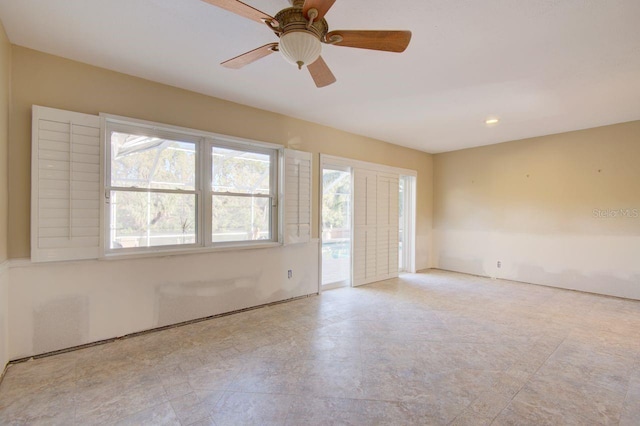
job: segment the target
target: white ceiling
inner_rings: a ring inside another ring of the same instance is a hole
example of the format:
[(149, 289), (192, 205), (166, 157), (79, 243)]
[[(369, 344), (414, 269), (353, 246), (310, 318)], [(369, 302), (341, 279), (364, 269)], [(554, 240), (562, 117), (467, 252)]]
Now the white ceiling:
[[(239, 70), (230, 70), (217, 65), (222, 61), (277, 39), (266, 27), (198, 0), (0, 0), (0, 17), (12, 43), (75, 60), (371, 137), (433, 153), (640, 119), (640, 1), (636, 0), (338, 0), (326, 16), (331, 29), (410, 29), (413, 33), (411, 44), (403, 54), (371, 51), (324, 45), (322, 55), (339, 81), (323, 89), (316, 89), (306, 70), (300, 71), (275, 54)], [(289, 5), (285, 0), (243, 0), (270, 15)], [(489, 116), (501, 118), (497, 126), (489, 127), (483, 123)]]

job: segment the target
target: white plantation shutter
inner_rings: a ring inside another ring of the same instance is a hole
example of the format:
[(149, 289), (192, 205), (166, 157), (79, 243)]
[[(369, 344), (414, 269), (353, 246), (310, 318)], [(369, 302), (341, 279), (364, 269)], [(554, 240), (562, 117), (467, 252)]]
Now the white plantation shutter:
[(394, 277), (398, 275), (398, 175), (357, 168), (354, 171), (354, 228), (353, 251), (353, 272), (354, 286), (361, 285)]
[(100, 118), (96, 116), (37, 106), (33, 106), (32, 117), (32, 189), (31, 226), (31, 259), (35, 262), (95, 258), (100, 255)]
[(376, 274), (378, 279), (387, 279), (398, 275), (398, 245), (399, 221), (398, 214), (399, 192), (399, 176), (379, 173), (377, 177), (377, 247)]
[(377, 220), (376, 208), (377, 188), (377, 177), (376, 172), (363, 169), (354, 169), (354, 217), (353, 254), (353, 285), (356, 286), (375, 281), (376, 271), (376, 256), (377, 234), (376, 224)]
[(312, 179), (311, 175), (312, 171), (312, 153), (284, 149), (284, 156), (284, 244), (291, 244), (309, 242), (311, 238), (311, 209)]

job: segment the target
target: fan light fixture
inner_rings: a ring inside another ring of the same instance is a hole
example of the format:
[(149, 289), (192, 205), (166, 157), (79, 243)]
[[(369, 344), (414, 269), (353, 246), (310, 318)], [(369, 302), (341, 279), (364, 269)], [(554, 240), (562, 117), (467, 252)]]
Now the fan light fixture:
[(338, 30), (330, 31), (325, 15), (337, 0), (289, 0), (291, 6), (281, 10), (273, 17), (239, 0), (201, 0), (207, 3), (249, 19), (266, 26), (279, 38), (279, 42), (271, 42), (223, 62), (222, 66), (232, 69), (239, 69), (276, 52), (280, 51), (285, 59), (299, 68), (306, 67), (317, 87), (325, 87), (336, 82), (335, 77), (321, 56), (321, 43), (338, 46), (402, 53), (407, 47), (411, 39), (411, 31), (363, 30)]
[(300, 70), (302, 66), (314, 63), (320, 55), (321, 51), (321, 43), (318, 37), (312, 33), (307, 31), (291, 31), (284, 34), (280, 37), (279, 50), (287, 61), (297, 65)]

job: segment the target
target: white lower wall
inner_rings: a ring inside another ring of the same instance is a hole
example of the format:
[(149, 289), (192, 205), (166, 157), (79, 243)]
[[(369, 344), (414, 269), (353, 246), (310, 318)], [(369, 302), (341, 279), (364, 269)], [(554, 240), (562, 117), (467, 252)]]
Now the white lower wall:
[[(441, 231), (435, 231), (435, 244), (437, 248), (436, 268), (511, 280), (640, 300), (640, 262), (638, 258), (640, 251), (640, 237), (624, 235), (588, 235), (507, 233), (484, 231), (458, 230)], [(501, 268), (497, 267), (497, 261), (501, 261)]]
[(8, 310), (9, 306), (8, 299), (8, 288), (9, 284), (8, 282), (9, 278), (8, 269), (9, 261), (0, 262), (0, 375), (9, 360), (8, 325)]
[[(7, 319), (11, 325), (8, 336), (9, 359), (16, 359), (120, 336), (167, 325), (306, 295), (318, 293), (318, 241), (308, 243), (268, 248), (149, 258), (48, 263), (13, 262), (9, 271), (8, 297), (11, 301)], [(286, 278), (289, 268), (293, 271), (292, 279)]]

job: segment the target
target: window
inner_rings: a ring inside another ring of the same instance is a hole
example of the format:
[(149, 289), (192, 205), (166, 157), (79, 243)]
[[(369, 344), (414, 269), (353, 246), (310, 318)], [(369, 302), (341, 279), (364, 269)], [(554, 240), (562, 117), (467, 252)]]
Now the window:
[(106, 184), (107, 207), (106, 212), (108, 237), (105, 245), (108, 252), (117, 253), (219, 246), (256, 244), (277, 241), (277, 181), (278, 149), (194, 134), (107, 121), (107, 163)]
[(110, 177), (108, 191), (110, 225), (109, 232), (109, 249), (135, 248), (165, 246), (194, 245), (198, 243), (196, 228), (198, 221), (197, 209), (199, 194), (197, 190), (197, 142), (174, 135), (149, 134), (136, 129), (121, 131), (113, 129), (110, 133)]
[(275, 163), (275, 154), (272, 149), (261, 152), (255, 150), (233, 149), (213, 145), (211, 149), (212, 179), (211, 189), (212, 199), (211, 205), (212, 217), (212, 242), (225, 242), (255, 240), (273, 240), (272, 230), (274, 219), (271, 207), (275, 205), (274, 178), (273, 169), (271, 165)]

